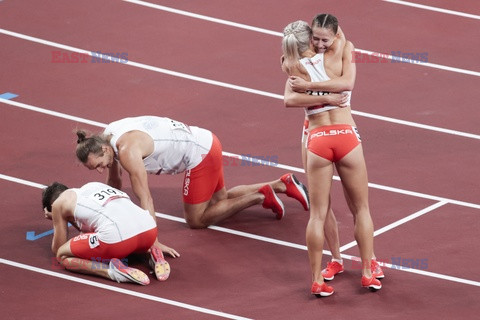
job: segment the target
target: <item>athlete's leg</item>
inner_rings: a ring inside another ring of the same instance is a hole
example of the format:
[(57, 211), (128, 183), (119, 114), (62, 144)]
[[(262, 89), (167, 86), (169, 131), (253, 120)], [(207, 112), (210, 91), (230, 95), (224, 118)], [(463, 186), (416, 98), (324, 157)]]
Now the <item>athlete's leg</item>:
[(310, 216), (306, 230), (306, 239), (310, 263), (314, 282), (322, 283), (324, 280), (321, 273), (322, 267), (322, 262), (324, 239), (324, 227), (327, 213), (330, 209), (330, 190), (332, 181), (333, 167), (331, 162), (314, 154), (309, 151), (307, 157), (307, 169), (308, 185), (310, 196)]
[[(339, 244), (339, 237), (337, 221), (333, 211), (330, 206), (327, 215), (325, 222), (324, 229), (325, 240), (332, 254), (332, 258), (338, 260), (342, 260), (340, 253)], [(302, 136), (301, 147), (302, 163), (306, 174), (307, 172), (307, 150), (306, 143), (308, 136), (308, 119), (306, 119), (304, 124)]]
[(342, 182), (348, 205), (354, 217), (354, 235), (359, 247), (360, 254), (362, 261), (362, 275), (371, 278), (371, 259), (373, 255), (373, 222), (371, 218), (368, 201), (368, 183), (367, 172), (363, 154), (362, 144), (360, 144), (338, 162), (336, 166)]
[[(225, 187), (224, 187), (213, 194), (212, 199), (201, 203), (195, 204), (184, 203), (184, 211), (187, 223), (192, 228), (205, 228), (213, 224), (220, 222), (242, 210), (254, 205), (262, 203), (265, 197), (262, 193), (258, 192), (258, 188), (253, 192), (232, 198), (228, 198), (228, 194)], [(264, 185), (259, 185), (260, 187)]]
[(94, 261), (77, 257), (72, 252), (70, 246), (72, 240), (69, 240), (68, 242), (61, 246), (57, 252), (57, 259), (67, 270), (78, 273), (92, 275), (120, 282), (132, 282), (143, 285), (147, 285), (150, 281), (147, 275), (140, 270), (126, 266), (121, 260), (115, 258), (111, 258), (108, 265), (100, 261)]
[(286, 185), (279, 179), (273, 181), (248, 185), (242, 185), (236, 186), (232, 188), (227, 191), (227, 195), (228, 199), (232, 199), (241, 197), (253, 193), (257, 193), (260, 188), (267, 184), (271, 186), (275, 193), (286, 193)]
[(108, 273), (108, 265), (101, 262), (94, 261), (80, 258), (76, 257), (72, 252), (70, 248), (70, 244), (72, 240), (71, 238), (70, 240), (60, 247), (57, 252), (57, 259), (67, 270), (78, 273), (93, 275), (109, 279), (111, 279)]
[[(347, 191), (346, 193), (345, 187), (343, 187), (344, 195), (349, 208), (351, 211), (354, 206), (349, 197)], [(377, 258), (374, 252), (374, 250), (373, 248), (372, 255), (372, 260), (376, 260)], [(354, 224), (355, 222), (355, 215), (354, 217)]]
[(339, 237), (337, 220), (330, 205), (326, 218), (324, 228), (325, 235), (325, 239), (330, 250), (332, 254), (332, 258), (338, 260), (342, 260), (339, 245)]

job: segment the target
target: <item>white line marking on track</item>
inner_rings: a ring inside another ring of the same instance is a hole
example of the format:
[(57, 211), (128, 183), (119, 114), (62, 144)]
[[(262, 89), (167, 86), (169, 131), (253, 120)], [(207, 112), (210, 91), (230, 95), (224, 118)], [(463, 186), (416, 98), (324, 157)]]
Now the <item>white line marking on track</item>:
[[(122, 0), (126, 2), (172, 13), (186, 16), (211, 22), (217, 23), (234, 27), (281, 37), (283, 37), (283, 33), (270, 30), (233, 22), (230, 21), (193, 13), (186, 11), (172, 8), (143, 1), (135, 0)], [(403, 62), (420, 66), (427, 67), (475, 76), (480, 76), (480, 72), (431, 63), (419, 63), (416, 61), (403, 61)], [(387, 58), (391, 61), (393, 59), (392, 55), (374, 52), (368, 50), (358, 49), (354, 50), (364, 54), (380, 56)]]
[(480, 135), (454, 130), (417, 123), (409, 121), (402, 120), (389, 117), (377, 115), (366, 113), (360, 111), (352, 110), (352, 114), (382, 121), (394, 123), (399, 125), (403, 125), (431, 131), (449, 134), (464, 137), (473, 139), (480, 140)]
[[(281, 240), (266, 237), (217, 226), (210, 226), (207, 228), (214, 230), (264, 242), (296, 249), (307, 251), (307, 247), (304, 245), (297, 244)], [(416, 273), (418, 274), (437, 278), (476, 286), (480, 286), (480, 282), (464, 279), (416, 269), (407, 269), (394, 265), (386, 263), (382, 263), (383, 266), (392, 269)], [(39, 188), (45, 187), (44, 185), (0, 174), (0, 179), (4, 179), (12, 182), (19, 183)], [(156, 216), (160, 218), (181, 223), (186, 224), (186, 220), (178, 217), (156, 212)], [(426, 213), (421, 211), (414, 214), (416, 217), (409, 216), (399, 220), (398, 226), (408, 221), (401, 222), (405, 219), (410, 221), (419, 216)], [(341, 253), (341, 258), (358, 262), (361, 258), (354, 256)], [(443, 203), (439, 203), (422, 210), (424, 211), (435, 206), (440, 207)], [(331, 256), (331, 252), (323, 249), (323, 254)], [(392, 230), (395, 226), (391, 227), (387, 226), (388, 230)], [(382, 233), (387, 231), (383, 229)], [(382, 228), (377, 231), (380, 231), (384, 228)]]
[[(406, 190), (388, 186), (385, 186), (369, 182), (368, 186), (375, 189), (383, 190), (406, 195), (427, 199), (438, 201), (445, 201), (452, 204), (468, 207), (476, 209), (480, 209), (480, 205), (457, 200), (440, 197)], [(0, 98), (0, 103), (2, 103), (49, 115), (88, 124), (105, 128), (106, 124), (70, 115), (41, 108), (10, 100)], [(281, 164), (274, 164), (268, 163), (264, 165), (292, 171), (304, 173), (304, 169), (300, 168)], [(242, 159), (242, 161), (252, 161), (243, 157), (240, 155), (223, 151), (222, 154), (227, 157)], [(340, 181), (339, 176), (333, 176), (333, 180)]]
[[(165, 69), (152, 66), (132, 61), (128, 61), (125, 63), (120, 63), (126, 65), (173, 76), (231, 89), (273, 98), (280, 100), (283, 100), (284, 96), (276, 94), (255, 89), (239, 86), (205, 78), (190, 75)], [(409, 121), (383, 116), (352, 110), (352, 114), (359, 116), (375, 119), (418, 128), (470, 138), (480, 140), (480, 135), (469, 133), (427, 125), (417, 123)], [(0, 29), (0, 33), (49, 46), (55, 47), (70, 51), (92, 56), (91, 50), (89, 51), (70, 46), (21, 34), (3, 29)], [(0, 102), (9, 103), (6, 101), (12, 101), (14, 106), (15, 101), (0, 98)], [(17, 107), (22, 104), (17, 103)]]
[(205, 308), (164, 298), (159, 297), (130, 290), (83, 279), (81, 278), (56, 272), (9, 260), (0, 258), (0, 263), (2, 263), (14, 267), (30, 271), (35, 272), (54, 277), (103, 289), (128, 295), (169, 305), (181, 308), (225, 318), (229, 319), (248, 320), (251, 318), (247, 318), (218, 311)]
[[(419, 211), (401, 219), (394, 222), (375, 231), (374, 232), (374, 237), (379, 235), (408, 222), (419, 217), (440, 207), (448, 203), (447, 201), (441, 201)], [(353, 241), (340, 247), (340, 252), (347, 250), (357, 245), (357, 241)]]
[[(457, 11), (440, 8), (436, 7), (419, 4), (405, 1), (397, 0), (381, 0), (383, 1), (400, 5), (408, 6), (426, 10), (438, 12), (453, 15), (480, 20), (480, 16), (478, 15), (461, 12)], [(478, 4), (478, 2), (474, 1), (470, 2), (473, 4), (474, 3)]]
[[(128, 61), (125, 63), (120, 63), (126, 65), (173, 76), (217, 86), (223, 87), (243, 92), (250, 93), (282, 100), (285, 98), (281, 95), (250, 88), (226, 83), (218, 81), (177, 72), (132, 61)], [(480, 135), (454, 130), (422, 124), (404, 120), (352, 110), (352, 114), (364, 117), (418, 128), (438, 132), (480, 140)], [(74, 47), (46, 40), (33, 37), (10, 31), (4, 29), (0, 29), (0, 33), (14, 37), (20, 38), (29, 41), (70, 51), (92, 56), (92, 52)], [(12, 106), (15, 101), (3, 99), (0, 98), (0, 102), (13, 101)], [(17, 106), (21, 105), (19, 102)]]

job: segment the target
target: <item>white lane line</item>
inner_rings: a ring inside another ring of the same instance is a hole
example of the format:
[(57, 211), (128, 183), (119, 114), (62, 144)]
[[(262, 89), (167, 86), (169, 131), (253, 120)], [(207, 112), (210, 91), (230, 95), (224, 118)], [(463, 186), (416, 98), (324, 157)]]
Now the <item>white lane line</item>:
[[(375, 231), (374, 232), (374, 237), (393, 229), (412, 220), (417, 218), (442, 206), (448, 203), (447, 201), (441, 201), (412, 214), (394, 222)], [(340, 247), (340, 252), (347, 250), (357, 245), (357, 241), (353, 241)]]
[[(456, 277), (432, 272), (417, 268), (411, 268), (407, 266), (397, 265), (392, 264), (380, 261), (378, 261), (381, 266), (394, 270), (397, 270), (416, 274), (424, 276), (429, 277), (445, 280), (470, 285), (480, 287), (480, 282), (478, 281), (460, 278)], [(354, 268), (361, 270), (361, 265), (360, 258), (350, 255), (345, 254), (341, 254), (342, 258), (349, 260), (354, 261)]]
[[(266, 237), (222, 227), (214, 226), (210, 226), (207, 228), (214, 230), (235, 235), (268, 243), (306, 251), (307, 251), (307, 247), (304, 245), (297, 244), (281, 240)], [(414, 272), (423, 275), (429, 276), (472, 285), (478, 285), (478, 282), (470, 280), (458, 278), (426, 271), (422, 270), (417, 270)], [(46, 187), (45, 186), (37, 183), (30, 182), (26, 180), (15, 178), (1, 174), (0, 173), (0, 178), (14, 182), (40, 188)], [(156, 212), (157, 217), (186, 224), (186, 220), (178, 217)], [(413, 272), (410, 270), (386, 263), (382, 263), (382, 266), (403, 271)], [(342, 258), (353, 261), (358, 262), (360, 258), (358, 257), (341, 253)], [(323, 254), (331, 256), (331, 252), (323, 249)], [(402, 219), (398, 221), (404, 220)]]
[(205, 308), (160, 297), (129, 290), (119, 287), (117, 287), (79, 278), (74, 276), (64, 274), (40, 268), (9, 260), (0, 258), (0, 263), (2, 263), (14, 267), (54, 277), (99, 288), (135, 297), (170, 305), (181, 308), (225, 318), (230, 319), (243, 320), (247, 320), (250, 318), (247, 318), (218, 311)]
[[(406, 1), (396, 0), (381, 0), (383, 1), (400, 5), (408, 6), (426, 10), (443, 13), (453, 15), (480, 20), (480, 16), (478, 15), (467, 13), (451, 10), (436, 7), (424, 5)], [(471, 1), (472, 5), (477, 4), (478, 6), (478, 1)]]
[[(131, 61), (127, 61), (126, 63), (122, 63), (130, 66), (178, 77), (209, 84), (258, 95), (274, 98), (279, 100), (283, 100), (283, 96), (281, 95), (245, 87), (235, 85), (213, 80), (186, 74), (169, 70), (148, 65)], [(399, 119), (352, 110), (352, 114), (373, 119), (419, 128), (427, 130), (465, 137), (480, 140), (480, 135), (432, 126)], [(2, 29), (0, 29), (0, 33), (30, 41), (59, 48), (70, 51), (92, 56), (92, 52), (85, 50), (41, 39), (28, 36)], [(33, 109), (37, 107), (33, 107), (10, 100), (0, 98), (0, 102), (26, 108)]]
[[(480, 209), (480, 205), (457, 200), (440, 197), (421, 193), (373, 183), (369, 182), (368, 185), (371, 188), (407, 195), (427, 199), (438, 201), (445, 201), (452, 204), (468, 207), (476, 209)], [(106, 124), (74, 116), (41, 108), (10, 100), (0, 98), (0, 103), (3, 103), (14, 106), (53, 116), (88, 124), (105, 128)], [(302, 173), (304, 173), (304, 169), (278, 163), (266, 163), (265, 165)], [(222, 154), (227, 157), (230, 157), (252, 162), (252, 160), (233, 153), (223, 151)], [(340, 181), (339, 176), (333, 176), (333, 180)]]
[(449, 129), (428, 125), (413, 122), (404, 120), (397, 119), (389, 117), (377, 115), (366, 113), (360, 111), (352, 110), (352, 114), (364, 117), (397, 124), (399, 125), (403, 125), (431, 131), (449, 134), (473, 139), (480, 140), (480, 135)]
[[(237, 23), (204, 15), (196, 14), (187, 11), (176, 9), (139, 0), (122, 0), (132, 4), (139, 5), (159, 10), (203, 20), (211, 22), (248, 30), (256, 32), (263, 33), (280, 37), (283, 37), (283, 33), (261, 28), (250, 26), (245, 24)], [(464, 74), (476, 76), (480, 76), (480, 72), (476, 71), (441, 65), (432, 63), (419, 63), (418, 61), (402, 60), (402, 62), (416, 65)], [(379, 56), (391, 60), (393, 59), (392, 55), (360, 49), (356, 49), (355, 51), (365, 54)]]
[[(284, 96), (259, 90), (231, 84), (209, 79), (190, 75), (165, 69), (152, 66), (132, 61), (128, 61), (123, 64), (151, 71), (165, 74), (190, 80), (227, 88), (257, 95), (283, 100)], [(409, 126), (437, 132), (445, 133), (480, 140), (480, 135), (432, 126), (399, 119), (352, 110), (352, 114), (359, 116)], [(46, 40), (33, 37), (2, 29), (0, 29), (0, 33), (45, 45), (54, 47), (91, 56), (94, 54), (90, 51), (73, 47)], [(12, 105), (21, 106), (21, 104), (14, 101), (0, 98), (0, 101)], [(8, 103), (8, 101), (12, 101), (12, 103)]]

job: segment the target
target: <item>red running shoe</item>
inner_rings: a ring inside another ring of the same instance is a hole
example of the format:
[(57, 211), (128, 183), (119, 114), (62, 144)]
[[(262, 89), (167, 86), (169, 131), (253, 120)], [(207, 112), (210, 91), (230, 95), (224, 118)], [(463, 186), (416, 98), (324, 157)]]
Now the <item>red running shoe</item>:
[(371, 279), (364, 276), (362, 276), (361, 283), (362, 287), (366, 287), (374, 290), (378, 290), (382, 288), (382, 285), (380, 281), (375, 278), (376, 277), (372, 275)]
[(334, 292), (334, 291), (333, 287), (329, 286), (326, 285), (324, 281), (321, 285), (317, 282), (312, 283), (311, 294), (315, 295), (318, 297), (324, 297), (332, 295)]
[(156, 278), (160, 281), (164, 281), (168, 279), (170, 272), (170, 267), (168, 263), (164, 258), (164, 256), (162, 252), (159, 248), (152, 246), (150, 250), (150, 255), (149, 264), (150, 266), (154, 271)]
[(262, 206), (267, 209), (271, 209), (275, 213), (278, 220), (282, 219), (285, 214), (284, 206), (282, 202), (277, 196), (270, 185), (267, 184), (260, 188), (259, 192), (265, 195), (265, 198), (263, 202)]
[(373, 276), (377, 279), (383, 279), (385, 276), (383, 271), (380, 265), (376, 260), (372, 259), (371, 262), (371, 270), (372, 276)]
[(343, 264), (341, 264), (335, 261), (332, 261), (327, 263), (327, 267), (324, 269), (323, 269), (321, 273), (324, 278), (324, 279), (329, 281), (334, 279), (334, 276), (338, 274), (343, 272), (344, 270)]
[(309, 204), (308, 191), (305, 185), (298, 181), (298, 179), (291, 173), (282, 176), (280, 179), (285, 185), (287, 189), (286, 190), (286, 195), (295, 199), (299, 201), (307, 212), (309, 209)]

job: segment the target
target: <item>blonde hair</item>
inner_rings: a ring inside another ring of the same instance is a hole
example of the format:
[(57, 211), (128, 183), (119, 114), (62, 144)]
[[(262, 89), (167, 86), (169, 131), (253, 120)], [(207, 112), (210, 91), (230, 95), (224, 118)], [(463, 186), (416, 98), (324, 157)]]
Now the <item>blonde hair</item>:
[(285, 27), (283, 32), (282, 47), (283, 54), (285, 67), (288, 69), (297, 64), (302, 54), (310, 48), (310, 42), (312, 34), (312, 31), (308, 23), (302, 20), (298, 20), (289, 24)]

